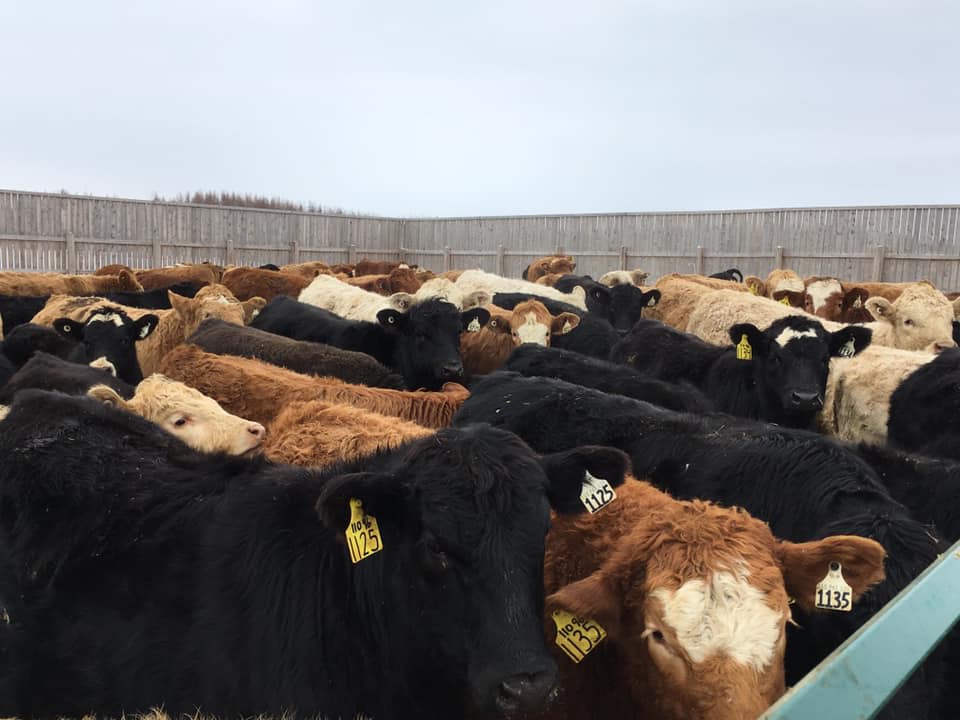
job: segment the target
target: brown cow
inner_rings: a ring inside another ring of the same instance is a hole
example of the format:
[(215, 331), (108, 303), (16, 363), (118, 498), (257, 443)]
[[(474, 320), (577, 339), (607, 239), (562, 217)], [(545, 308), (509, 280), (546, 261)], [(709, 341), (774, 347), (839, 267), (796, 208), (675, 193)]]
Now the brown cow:
[(446, 427), (470, 393), (460, 385), (448, 382), (440, 392), (417, 391), (413, 392), (353, 385), (331, 378), (321, 378), (303, 375), (252, 359), (206, 353), (193, 345), (180, 345), (167, 355), (161, 365), (161, 373), (181, 381), (218, 401), (227, 411), (269, 426), (284, 407), (294, 401), (322, 400), (356, 406), (386, 415), (396, 416), (432, 428)]
[(353, 266), (352, 277), (358, 277), (366, 275), (379, 275), (388, 274), (400, 267), (412, 267), (404, 263), (389, 261), (378, 261), (370, 260), (364, 257)]
[(697, 275), (687, 275), (674, 273), (659, 278), (655, 286), (662, 293), (658, 303), (646, 313), (646, 317), (659, 320), (680, 330), (686, 330), (688, 319), (702, 296), (715, 290), (726, 289), (747, 293), (749, 289), (748, 284)]
[(198, 286), (202, 286), (219, 283), (224, 270), (218, 266), (207, 264), (185, 264), (148, 270), (136, 271), (136, 277), (145, 290), (150, 290), (167, 288), (180, 283), (191, 283)]
[(551, 336), (569, 332), (579, 325), (580, 317), (573, 313), (565, 312), (553, 317), (541, 302), (532, 299), (516, 305), (511, 312), (492, 305), (485, 307), (491, 314), (491, 318), (485, 326), (474, 332), (462, 332), (460, 338), (460, 347), (465, 373), (469, 375), (490, 373), (499, 368), (507, 359), (515, 347), (525, 343), (534, 343), (549, 346)]
[(806, 310), (809, 303), (807, 301), (808, 296), (804, 291), (782, 290), (778, 290), (773, 293), (772, 298), (773, 300), (789, 307), (797, 308)]
[[(869, 297), (880, 297), (885, 299), (892, 303), (897, 300), (904, 290), (917, 284), (916, 282), (903, 282), (899, 283), (885, 282), (855, 282), (847, 283), (842, 283), (844, 291), (856, 288), (860, 288), (864, 289), (869, 293)], [(925, 282), (932, 285), (929, 281), (918, 281)]]
[(242, 267), (235, 267), (225, 271), (222, 278), (222, 284), (229, 289), (238, 300), (247, 300), (253, 297), (261, 297), (268, 301), (279, 295), (287, 295), (296, 298), (312, 281), (296, 274), (261, 269)]
[(562, 255), (564, 256), (548, 256), (537, 259), (530, 263), (522, 274), (522, 278), (530, 282), (536, 282), (540, 277), (550, 274), (557, 274), (561, 275), (566, 274), (573, 273), (576, 267), (576, 263), (572, 256)]
[(0, 272), (0, 295), (25, 296), (48, 296), (58, 294), (78, 296), (88, 296), (110, 292), (141, 292), (144, 288), (129, 271), (123, 270), (118, 274), (107, 276), (83, 275), (71, 275), (50, 273)]
[(321, 261), (309, 261), (306, 262), (284, 265), (280, 267), (280, 272), (296, 275), (306, 279), (311, 280), (319, 274), (331, 274), (330, 265)]
[(237, 455), (256, 449), (263, 441), (265, 430), (263, 426), (228, 413), (213, 400), (194, 389), (158, 374), (153, 374), (138, 384), (134, 398), (126, 401), (113, 389), (105, 385), (94, 385), (87, 394), (97, 399), (143, 417), (155, 423), (190, 446), (202, 452), (221, 452)]
[(431, 435), (433, 431), (415, 423), (342, 404), (333, 404), (323, 401), (289, 403), (272, 422), (263, 449), (266, 456), (274, 461), (309, 467), (324, 467), (340, 462), (351, 461), (384, 450), (394, 448), (408, 441)]
[(864, 306), (869, 295), (867, 289), (856, 287), (852, 287), (845, 292), (842, 290), (831, 293), (822, 299), (819, 308), (814, 308), (815, 299), (808, 293), (806, 297), (804, 310), (826, 320), (850, 324), (872, 322), (873, 318)]
[[(630, 479), (616, 489), (616, 498), (594, 514), (554, 516), (545, 553), (546, 631), (551, 640), (559, 635), (552, 613), (564, 610), (605, 630), (606, 639), (577, 665), (554, 646), (561, 672), (562, 695), (549, 718), (654, 718), (670, 720), (745, 720), (757, 717), (784, 692), (785, 625), (791, 620), (790, 599), (812, 613), (817, 583), (826, 577), (830, 562), (839, 562), (854, 600), (883, 577), (884, 549), (874, 540), (850, 536), (833, 536), (800, 544), (775, 539), (767, 525), (738, 508), (725, 508), (701, 501), (679, 501), (645, 483)], [(600, 632), (592, 628), (582, 631), (591, 639)]]
[(91, 273), (95, 276), (117, 275), (124, 270), (134, 275), (135, 271), (131, 268), (123, 264), (109, 264), (104, 266)]
[(418, 278), (415, 270), (408, 267), (399, 267), (388, 274), (372, 275), (365, 275), (346, 279), (346, 283), (380, 295), (388, 296), (398, 292), (403, 292), (411, 294), (416, 293), (423, 283)]

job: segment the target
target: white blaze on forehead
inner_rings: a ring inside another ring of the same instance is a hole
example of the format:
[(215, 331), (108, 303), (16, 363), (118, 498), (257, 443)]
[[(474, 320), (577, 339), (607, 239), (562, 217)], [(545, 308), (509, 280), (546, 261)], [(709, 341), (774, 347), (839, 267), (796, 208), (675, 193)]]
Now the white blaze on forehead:
[(120, 314), (112, 312), (106, 313), (93, 313), (88, 319), (88, 323), (100, 322), (111, 323), (118, 327), (122, 327), (124, 325), (124, 321)]
[(775, 342), (782, 347), (784, 347), (792, 340), (804, 338), (817, 338), (817, 331), (812, 328), (802, 331), (794, 330), (790, 328), (786, 328), (776, 337)]
[(810, 297), (815, 311), (822, 307), (828, 297), (832, 294), (842, 292), (842, 287), (839, 281), (835, 279), (829, 279), (814, 281), (807, 286), (806, 291)]
[(216, 302), (217, 302), (221, 304), (228, 304), (226, 305), (232, 304), (232, 301), (225, 296), (221, 294), (217, 296), (216, 297)]
[(546, 341), (549, 334), (550, 328), (540, 322), (535, 312), (528, 312), (525, 317), (524, 324), (518, 327), (517, 333), (522, 343), (534, 343), (546, 345)]
[(736, 576), (727, 570), (712, 574), (708, 582), (702, 579), (690, 579), (674, 591), (660, 588), (650, 594), (663, 604), (663, 620), (673, 629), (681, 646), (694, 663), (699, 663), (713, 656), (723, 654), (758, 671), (762, 670), (770, 664), (783, 628), (783, 614), (766, 604), (764, 594), (748, 582), (744, 576)]
[(118, 375), (115, 366), (104, 355), (88, 363), (90, 367), (109, 371), (115, 378)]

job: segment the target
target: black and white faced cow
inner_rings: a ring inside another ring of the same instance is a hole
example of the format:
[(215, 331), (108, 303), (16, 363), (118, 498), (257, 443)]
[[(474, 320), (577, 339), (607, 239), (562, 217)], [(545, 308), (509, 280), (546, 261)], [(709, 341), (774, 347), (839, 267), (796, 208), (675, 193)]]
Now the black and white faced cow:
[(274, 465), (260, 458), (228, 458), (195, 452), (151, 422), (88, 399), (32, 390), (19, 393), (0, 431), (0, 527), (10, 544), (0, 548), (0, 604), (12, 617), (0, 626), (0, 652), (12, 654), (0, 669), (0, 712), (9, 717), (77, 717), (86, 712), (113, 718), (163, 705), (171, 717), (197, 713), (219, 717), (281, 716), (409, 720), (431, 718), (498, 718), (538, 709), (553, 695), (559, 674), (543, 635), (545, 539), (552, 509), (565, 515), (585, 512), (580, 496), (587, 473), (620, 486), (629, 463), (622, 451), (597, 447), (575, 447), (539, 456), (513, 434), (485, 425), (445, 430), (390, 451), (323, 471)]
[(813, 428), (817, 412), (822, 408), (831, 357), (853, 357), (870, 344), (871, 330), (850, 325), (832, 333), (826, 331), (816, 319), (790, 315), (776, 321), (763, 331), (748, 323), (734, 325), (729, 332), (734, 347), (719, 347), (655, 321), (641, 320), (615, 349), (610, 357), (615, 361), (628, 363), (643, 372), (671, 381), (688, 381), (699, 387), (721, 412), (797, 428)]
[(464, 374), (459, 345), (460, 332), (479, 329), (488, 322), (490, 315), (486, 309), (476, 308), (461, 312), (452, 304), (436, 298), (415, 305), (406, 313), (387, 308), (377, 312), (377, 323), (345, 319), (333, 313), (282, 295), (271, 300), (251, 323), (252, 327), (295, 339), (324, 343), (347, 350), (364, 352), (401, 374), (408, 389), (439, 389), (446, 382), (457, 382)]
[(554, 288), (563, 292), (571, 292), (574, 287), (582, 287), (586, 294), (585, 299), (588, 311), (610, 323), (619, 334), (626, 334), (641, 316), (642, 310), (654, 307), (660, 300), (661, 294), (659, 290), (644, 291), (635, 285), (623, 284), (610, 287), (595, 281), (588, 276), (564, 275), (555, 282)]
[(138, 384), (143, 378), (136, 352), (136, 343), (148, 337), (156, 328), (159, 322), (158, 315), (148, 314), (136, 320), (131, 319), (122, 309), (115, 307), (106, 307), (96, 310), (83, 325), (69, 318), (60, 318), (54, 321), (54, 328), (64, 337), (75, 340), (77, 344), (65, 359), (110, 371), (114, 376), (133, 385)]

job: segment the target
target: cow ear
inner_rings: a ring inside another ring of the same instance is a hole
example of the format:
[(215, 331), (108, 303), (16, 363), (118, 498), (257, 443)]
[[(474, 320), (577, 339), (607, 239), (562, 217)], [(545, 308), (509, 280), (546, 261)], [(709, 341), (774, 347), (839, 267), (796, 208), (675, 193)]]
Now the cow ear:
[(485, 326), (489, 330), (498, 333), (510, 335), (512, 331), (509, 318), (501, 316), (492, 316), (489, 321)]
[(893, 324), (896, 311), (891, 302), (882, 297), (869, 297), (864, 304), (865, 308), (876, 321), (884, 321)]
[(394, 309), (390, 308), (380, 310), (376, 316), (378, 323), (382, 326), (386, 328), (400, 333), (407, 323), (407, 318), (405, 314)]
[[(631, 277), (633, 284), (638, 286), (642, 285), (649, 275), (649, 273), (638, 269), (631, 271)], [(659, 295), (658, 300), (659, 302)]]
[(836, 535), (814, 541), (799, 543), (779, 541), (776, 553), (783, 572), (786, 590), (801, 608), (809, 613), (815, 610), (816, 586), (827, 577), (833, 563), (839, 563), (843, 579), (851, 588), (854, 602), (873, 585), (884, 579), (884, 563), (885, 551), (877, 541), (858, 536)]
[(568, 333), (577, 327), (580, 323), (581, 317), (575, 314), (568, 312), (564, 312), (554, 317), (551, 322), (551, 334), (555, 334), (560, 335)]
[(869, 296), (869, 292), (864, 288), (855, 287), (847, 291), (844, 295), (842, 302), (842, 309), (859, 308), (864, 306)]
[(659, 302), (661, 298), (661, 291), (655, 289), (644, 293), (643, 299), (643, 306), (649, 308), (655, 307)]
[(595, 301), (604, 304), (609, 304), (611, 299), (609, 289), (605, 286), (603, 286), (599, 285), (591, 286), (588, 292), (589, 297)]
[(88, 390), (87, 395), (92, 398), (104, 403), (120, 409), (130, 410), (129, 403), (123, 398), (112, 388), (106, 385), (95, 385)]
[(191, 305), (191, 299), (177, 294), (172, 291), (168, 290), (168, 296), (171, 306), (178, 314), (183, 315), (188, 311)]
[(133, 337), (135, 341), (143, 340), (153, 333), (159, 323), (159, 317), (154, 314), (148, 314), (133, 322)]
[(416, 299), (414, 295), (404, 292), (398, 292), (392, 294), (388, 297), (388, 301), (392, 309), (399, 311), (404, 312), (410, 309), (414, 303)]
[(570, 294), (582, 302), (585, 302), (586, 298), (586, 292), (583, 287), (578, 285), (572, 288)]
[(766, 295), (766, 286), (764, 281), (755, 276), (747, 276), (743, 281), (750, 293), (758, 296), (765, 297)]
[(490, 304), (492, 300), (490, 293), (484, 290), (478, 290), (464, 295), (460, 309), (465, 310)]
[(960, 317), (960, 297), (954, 299), (951, 303), (953, 307), (955, 317)]
[(408, 492), (406, 487), (394, 474), (367, 472), (358, 472), (333, 477), (325, 484), (316, 503), (315, 508), (322, 522), (335, 531), (343, 532), (349, 523), (351, 515), (350, 500), (355, 499), (360, 500), (363, 511), (379, 520), (390, 518), (395, 521), (402, 517)]
[(605, 480), (612, 487), (617, 487), (624, 482), (630, 470), (630, 460), (626, 454), (613, 448), (600, 446), (582, 446), (567, 451), (541, 456), (540, 463), (549, 480), (549, 485), (547, 494), (552, 506), (557, 512), (565, 514), (576, 514), (584, 512), (586, 508), (581, 498), (584, 483), (587, 479), (587, 473), (594, 478)]
[(244, 312), (245, 324), (250, 324), (267, 304), (267, 300), (259, 296), (255, 296), (240, 303)]
[(855, 326), (849, 326), (830, 334), (829, 339), (829, 349), (831, 357), (851, 357), (857, 354), (871, 344), (872, 332), (870, 328)]
[(81, 341), (83, 337), (83, 325), (80, 323), (69, 318), (62, 317), (53, 321), (53, 326), (57, 333), (64, 337), (75, 340)]
[(483, 308), (473, 308), (461, 313), (461, 319), (462, 331), (477, 331), (486, 324), (490, 319), (490, 312)]
[(740, 345), (745, 337), (752, 351), (752, 355), (760, 355), (765, 354), (766, 350), (767, 342), (766, 336), (754, 325), (749, 323), (741, 323), (731, 327), (729, 331), (729, 336), (734, 346)]
[(547, 621), (552, 625), (551, 615), (557, 611), (566, 611), (578, 617), (591, 620), (599, 624), (609, 636), (616, 637), (619, 633), (621, 621), (621, 608), (624, 595), (615, 578), (601, 569), (586, 577), (565, 586), (546, 598), (545, 605)]

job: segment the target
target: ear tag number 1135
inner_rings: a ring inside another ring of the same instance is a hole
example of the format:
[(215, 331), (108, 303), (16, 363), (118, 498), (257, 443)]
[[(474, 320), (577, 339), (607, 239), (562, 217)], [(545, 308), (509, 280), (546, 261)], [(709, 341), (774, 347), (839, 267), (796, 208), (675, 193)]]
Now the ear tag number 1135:
[(816, 589), (815, 607), (828, 610), (848, 612), (852, 609), (852, 588), (843, 578), (841, 565), (837, 562), (831, 562), (826, 576), (817, 584)]
[(361, 500), (351, 497), (350, 502), (351, 517), (345, 533), (352, 563), (355, 564), (382, 550), (383, 546), (382, 538), (376, 518), (363, 512)]
[(579, 663), (606, 638), (606, 633), (602, 627), (593, 620), (577, 617), (565, 610), (555, 610), (551, 615), (557, 627), (556, 643), (573, 662)]

